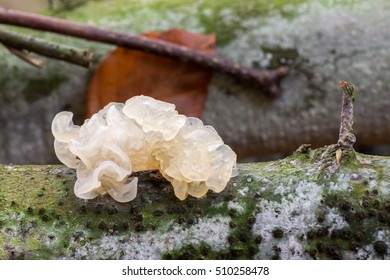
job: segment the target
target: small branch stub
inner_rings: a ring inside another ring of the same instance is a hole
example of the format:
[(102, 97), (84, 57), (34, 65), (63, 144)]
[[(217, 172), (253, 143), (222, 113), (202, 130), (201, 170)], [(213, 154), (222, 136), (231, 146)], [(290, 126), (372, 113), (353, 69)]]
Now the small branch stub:
[(23, 50), (16, 49), (5, 45), (6, 48), (13, 54), (24, 61), (34, 66), (34, 67), (41, 68), (44, 66), (44, 63), (40, 60), (30, 55), (26, 52)]
[(355, 89), (352, 83), (344, 81), (340, 81), (339, 84), (343, 91), (342, 107), (341, 116), (341, 120), (339, 136), (338, 144), (342, 148), (349, 150), (353, 150), (353, 145), (356, 141), (356, 137), (353, 133), (353, 106), (355, 94)]

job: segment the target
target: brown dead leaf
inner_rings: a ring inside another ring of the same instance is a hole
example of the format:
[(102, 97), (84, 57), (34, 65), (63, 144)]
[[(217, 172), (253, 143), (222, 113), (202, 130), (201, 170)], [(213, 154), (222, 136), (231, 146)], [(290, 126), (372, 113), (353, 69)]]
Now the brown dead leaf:
[[(207, 93), (207, 89), (212, 73), (210, 70), (199, 66), (160, 56), (149, 54), (144, 52), (118, 47), (107, 56), (98, 67), (91, 81), (88, 92), (86, 109), (87, 117), (90, 117), (110, 102), (123, 102), (135, 95), (147, 95), (157, 99), (169, 102), (175, 104), (176, 108), (179, 112), (188, 116), (195, 116), (199, 117), (204, 109)], [(150, 32), (143, 35), (155, 39), (163, 40), (182, 45), (213, 55), (215, 51), (215, 34), (203, 35), (177, 29), (174, 29), (163, 32)]]

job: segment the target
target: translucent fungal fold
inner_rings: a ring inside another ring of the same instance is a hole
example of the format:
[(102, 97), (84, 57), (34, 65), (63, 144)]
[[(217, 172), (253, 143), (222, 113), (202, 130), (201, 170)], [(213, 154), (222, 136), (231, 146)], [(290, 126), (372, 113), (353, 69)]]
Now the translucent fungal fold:
[(221, 192), (231, 177), (236, 174), (236, 154), (222, 140), (213, 127), (203, 125), (202, 120), (178, 114), (174, 105), (145, 96), (137, 96), (128, 100), (125, 104), (111, 103), (89, 119), (81, 126), (74, 125), (72, 120), (73, 114), (69, 112), (59, 112), (52, 121), (52, 132), (55, 138), (54, 147), (57, 156), (61, 162), (71, 168), (77, 169), (77, 179), (74, 189), (76, 196), (85, 199), (92, 199), (99, 195), (110, 194), (117, 202), (127, 202), (136, 198), (138, 178), (128, 179), (132, 172), (147, 170), (159, 169), (161, 173), (173, 186), (175, 195), (182, 201), (189, 195), (195, 197), (203, 197), (210, 189), (216, 192)]

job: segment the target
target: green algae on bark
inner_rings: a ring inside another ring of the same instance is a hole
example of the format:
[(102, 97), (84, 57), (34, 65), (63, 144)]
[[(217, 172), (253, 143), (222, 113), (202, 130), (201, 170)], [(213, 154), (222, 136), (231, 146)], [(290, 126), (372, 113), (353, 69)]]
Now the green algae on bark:
[(335, 162), (335, 149), (325, 148), (315, 150), (303, 149), (282, 160), (264, 163), (239, 164), (240, 175), (232, 179), (225, 190), (218, 194), (209, 192), (206, 197), (199, 199), (190, 198), (183, 201), (176, 200), (171, 186), (165, 182), (142, 182), (136, 199), (130, 203), (120, 204), (108, 197), (87, 201), (76, 198), (72, 190), (75, 179), (74, 172), (62, 166), (19, 166), (1, 165), (0, 170), (0, 240), (3, 245), (0, 249), (0, 259), (199, 259), (390, 259), (387, 248), (390, 244), (390, 158), (371, 156), (345, 151), (340, 163)]

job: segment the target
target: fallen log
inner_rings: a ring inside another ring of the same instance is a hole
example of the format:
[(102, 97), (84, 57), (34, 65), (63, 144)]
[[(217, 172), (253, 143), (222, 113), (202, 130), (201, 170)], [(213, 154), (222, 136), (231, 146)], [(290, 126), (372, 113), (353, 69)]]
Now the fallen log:
[(129, 203), (118, 203), (108, 196), (88, 201), (77, 199), (72, 190), (75, 179), (75, 172), (62, 166), (22, 166), (0, 165), (0, 259), (7, 259), (390, 259), (388, 248), (390, 244), (390, 158), (365, 155), (345, 150), (338, 164), (336, 158), (337, 149), (333, 146), (312, 150), (306, 145), (285, 159), (266, 163), (238, 164), (240, 175), (232, 179), (222, 193), (209, 193), (202, 199), (188, 198), (184, 201), (177, 200), (169, 183), (152, 181), (148, 177), (140, 183), (137, 198)]

